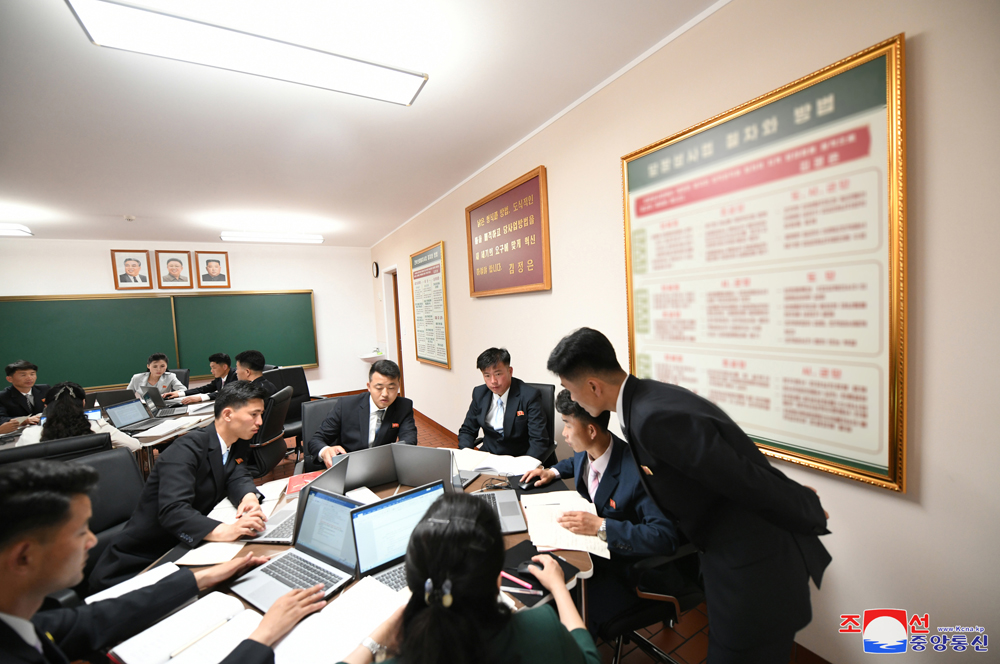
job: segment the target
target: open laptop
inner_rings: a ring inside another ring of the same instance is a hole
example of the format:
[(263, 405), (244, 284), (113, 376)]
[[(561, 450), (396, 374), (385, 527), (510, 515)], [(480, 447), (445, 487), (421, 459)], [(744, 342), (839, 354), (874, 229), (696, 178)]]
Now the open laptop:
[(352, 452), (345, 455), (349, 461), (346, 478), (345, 490), (350, 491), (360, 487), (374, 487), (394, 482), (397, 480), (396, 468), (391, 445), (384, 445)]
[(354, 579), (356, 564), (356, 553), (351, 525), (351, 510), (359, 504), (350, 499), (310, 485), (303, 491), (304, 495), (299, 500), (304, 502), (301, 524), (292, 549), (245, 575), (232, 584), (231, 590), (265, 613), (276, 600), (292, 589), (307, 588), (320, 583), (324, 586), (325, 598)]
[[(301, 523), (304, 508), (306, 501), (301, 497), (297, 500), (293, 500), (285, 505), (282, 509), (271, 515), (266, 523), (265, 531), (254, 537), (241, 540), (250, 543), (268, 543), (291, 544), (296, 534), (296, 526)], [(321, 489), (327, 492), (340, 495), (344, 493), (345, 478), (348, 464), (347, 460), (336, 464), (314, 480), (307, 486)]]
[(168, 407), (157, 387), (146, 386), (141, 388), (143, 400), (153, 415), (157, 417), (166, 417), (185, 414), (188, 410), (188, 405), (172, 406)]
[(406, 586), (404, 560), (411, 533), (423, 517), (432, 503), (445, 493), (443, 482), (439, 480), (431, 483), (350, 511), (358, 564), (358, 579), (369, 575), (397, 591)]
[(148, 410), (142, 401), (138, 398), (103, 408), (106, 414), (116, 428), (126, 433), (135, 433), (144, 431), (164, 421), (160, 418), (150, 417)]
[[(103, 421), (102, 409), (99, 407), (90, 409), (83, 411), (88, 420), (93, 421)], [(48, 408), (46, 408), (40, 420), (40, 424), (44, 425), (47, 419)]]
[(504, 535), (523, 532), (527, 531), (527, 526), (519, 502), (516, 491), (508, 489), (477, 492), (472, 494), (488, 502), (499, 517), (502, 532)]

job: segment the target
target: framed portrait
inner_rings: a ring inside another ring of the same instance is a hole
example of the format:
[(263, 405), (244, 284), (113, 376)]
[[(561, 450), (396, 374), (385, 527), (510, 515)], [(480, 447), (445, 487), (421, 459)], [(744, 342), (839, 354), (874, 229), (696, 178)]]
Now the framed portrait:
[(197, 283), (199, 288), (231, 288), (230, 273), (228, 262), (228, 252), (195, 252)]
[(114, 285), (116, 290), (141, 290), (153, 288), (152, 273), (150, 267), (149, 251), (143, 250), (111, 250)]
[(158, 278), (158, 287), (162, 289), (189, 289), (193, 288), (190, 253), (186, 251), (162, 251), (156, 250), (156, 258)]
[(684, 386), (720, 406), (736, 421), (766, 455), (900, 493), (906, 490), (906, 213), (904, 35), (899, 35), (622, 158), (631, 371), (638, 376)]

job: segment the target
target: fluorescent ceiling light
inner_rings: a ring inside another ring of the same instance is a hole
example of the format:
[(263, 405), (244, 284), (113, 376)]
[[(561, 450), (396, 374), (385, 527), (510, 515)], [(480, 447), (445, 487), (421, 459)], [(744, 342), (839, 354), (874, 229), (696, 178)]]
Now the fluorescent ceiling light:
[(316, 234), (273, 233), (257, 232), (227, 231), (221, 231), (220, 238), (224, 241), (234, 242), (279, 243), (320, 244), (324, 242), (324, 236)]
[(21, 222), (44, 221), (59, 219), (62, 215), (46, 208), (7, 201), (0, 200), (0, 221)]
[(7, 223), (0, 223), (0, 236), (25, 237), (30, 237), (34, 235), (29, 228), (21, 224)]
[(96, 45), (146, 54), (302, 84), (403, 105), (411, 105), (427, 80), (427, 75), (381, 65), (155, 11), (110, 0), (66, 0), (90, 39)]

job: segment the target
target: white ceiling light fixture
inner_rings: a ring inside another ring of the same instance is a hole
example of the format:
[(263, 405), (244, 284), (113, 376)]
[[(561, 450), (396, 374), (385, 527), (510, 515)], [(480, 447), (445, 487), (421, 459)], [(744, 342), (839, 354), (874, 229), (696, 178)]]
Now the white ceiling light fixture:
[(0, 223), (0, 236), (19, 237), (31, 237), (34, 235), (29, 228), (21, 224), (7, 223)]
[(314, 244), (320, 244), (324, 242), (324, 237), (318, 234), (292, 233), (277, 233), (255, 232), (233, 231), (222, 231), (220, 237), (223, 241), (232, 242), (273, 243)]
[(428, 79), (427, 75), (347, 57), (240, 31), (109, 0), (66, 0), (90, 40), (96, 45), (198, 64), (306, 85), (407, 106), (411, 105)]

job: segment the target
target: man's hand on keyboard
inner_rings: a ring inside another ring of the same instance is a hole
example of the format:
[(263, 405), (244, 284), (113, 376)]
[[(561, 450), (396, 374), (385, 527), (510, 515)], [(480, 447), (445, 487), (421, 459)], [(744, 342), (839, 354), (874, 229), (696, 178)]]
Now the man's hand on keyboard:
[(265, 527), (262, 518), (262, 514), (256, 516), (247, 514), (240, 517), (232, 524), (221, 523), (204, 538), (207, 541), (226, 542), (231, 541), (235, 541), (244, 536), (250, 537), (254, 537), (259, 533), (264, 531)]
[(268, 561), (270, 556), (261, 556), (255, 557), (249, 552), (246, 556), (234, 559), (227, 562), (198, 570), (194, 572), (199, 591), (203, 591)]
[(265, 614), (259, 625), (248, 638), (254, 640), (266, 646), (271, 646), (286, 634), (303, 618), (325, 607), (327, 603), (323, 598), (323, 587), (321, 583), (310, 588), (293, 590), (279, 598)]

